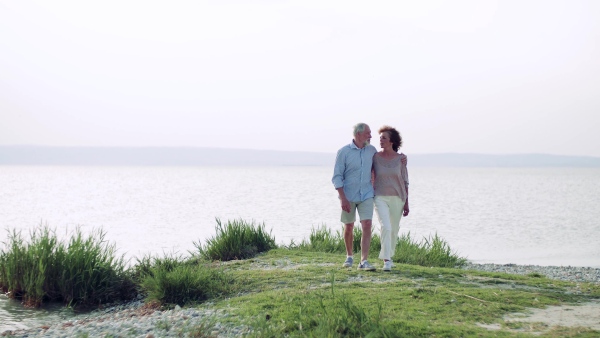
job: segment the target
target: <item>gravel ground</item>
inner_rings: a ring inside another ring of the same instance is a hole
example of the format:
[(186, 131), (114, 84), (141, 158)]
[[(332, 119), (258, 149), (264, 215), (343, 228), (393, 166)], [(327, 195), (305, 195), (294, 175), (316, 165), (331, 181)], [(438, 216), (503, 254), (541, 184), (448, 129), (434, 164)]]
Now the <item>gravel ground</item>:
[(248, 332), (246, 327), (233, 327), (229, 325), (222, 325), (219, 321), (229, 317), (227, 313), (202, 309), (188, 308), (183, 309), (177, 306), (172, 310), (161, 311), (145, 305), (142, 301), (136, 301), (81, 315), (70, 320), (27, 330), (20, 330), (12, 332), (5, 332), (0, 336), (17, 337), (50, 337), (54, 338), (89, 337), (142, 337), (147, 338), (170, 337), (185, 337), (194, 336), (195, 330), (200, 330), (197, 336), (206, 337), (206, 327), (211, 336), (218, 337), (237, 337)]
[[(163, 337), (180, 337), (193, 336), (195, 330), (199, 328), (209, 328), (210, 335), (214, 337), (236, 337), (248, 332), (248, 327), (233, 327), (220, 323), (228, 317), (227, 313), (203, 309), (187, 308), (183, 309), (177, 306), (174, 310), (161, 311), (146, 305), (140, 300), (126, 304), (120, 305), (78, 316), (74, 319), (63, 322), (55, 323), (35, 329), (6, 332), (0, 335), (12, 337), (125, 337), (142, 337), (146, 338)], [(463, 269), (526, 275), (526, 274), (537, 273), (552, 279), (567, 281), (600, 283), (600, 269), (595, 268), (575, 267), (537, 266), (508, 264), (504, 265), (494, 264), (480, 264), (468, 263)]]
[(516, 274), (525, 275), (535, 273), (543, 275), (549, 278), (564, 281), (600, 283), (600, 269), (596, 268), (563, 266), (548, 266), (526, 265), (507, 264), (503, 265), (497, 264), (479, 264), (469, 263), (462, 268), (468, 270), (476, 270), (490, 272), (501, 272), (511, 274)]

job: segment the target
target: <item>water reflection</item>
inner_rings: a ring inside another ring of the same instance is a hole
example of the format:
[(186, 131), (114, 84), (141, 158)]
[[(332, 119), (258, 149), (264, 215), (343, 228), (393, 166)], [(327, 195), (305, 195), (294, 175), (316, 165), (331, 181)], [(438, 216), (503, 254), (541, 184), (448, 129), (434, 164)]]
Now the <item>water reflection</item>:
[(72, 317), (76, 314), (72, 310), (59, 303), (45, 304), (41, 307), (36, 309), (25, 308), (18, 300), (9, 299), (5, 294), (0, 294), (0, 333), (7, 331), (36, 328), (44, 325), (48, 325), (57, 321), (64, 320)]

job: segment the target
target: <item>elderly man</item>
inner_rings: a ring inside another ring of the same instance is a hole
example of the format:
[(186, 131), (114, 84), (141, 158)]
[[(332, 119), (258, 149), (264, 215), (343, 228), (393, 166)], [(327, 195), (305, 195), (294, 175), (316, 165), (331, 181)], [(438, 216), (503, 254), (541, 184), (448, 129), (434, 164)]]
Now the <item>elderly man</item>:
[(363, 123), (359, 123), (354, 126), (354, 136), (351, 143), (341, 148), (337, 153), (332, 181), (335, 188), (338, 192), (341, 205), (341, 221), (344, 225), (344, 238), (347, 257), (342, 267), (351, 267), (353, 263), (353, 229), (356, 218), (356, 211), (358, 211), (362, 228), (361, 247), (361, 263), (357, 266), (359, 270), (372, 271), (376, 269), (367, 261), (371, 241), (374, 191), (371, 179), (371, 175), (373, 156), (377, 151), (375, 147), (369, 144), (371, 137), (371, 131), (368, 125)]

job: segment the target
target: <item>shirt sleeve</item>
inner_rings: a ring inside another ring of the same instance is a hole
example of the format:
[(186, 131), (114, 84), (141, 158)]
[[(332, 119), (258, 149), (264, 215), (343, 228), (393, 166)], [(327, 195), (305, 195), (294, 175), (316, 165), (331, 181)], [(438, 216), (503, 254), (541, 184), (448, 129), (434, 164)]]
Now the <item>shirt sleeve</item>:
[(336, 157), (332, 182), (335, 188), (336, 189), (340, 188), (344, 186), (344, 179), (343, 181), (345, 166), (345, 162), (344, 158), (345, 158), (344, 154), (343, 149), (340, 149), (337, 154)]

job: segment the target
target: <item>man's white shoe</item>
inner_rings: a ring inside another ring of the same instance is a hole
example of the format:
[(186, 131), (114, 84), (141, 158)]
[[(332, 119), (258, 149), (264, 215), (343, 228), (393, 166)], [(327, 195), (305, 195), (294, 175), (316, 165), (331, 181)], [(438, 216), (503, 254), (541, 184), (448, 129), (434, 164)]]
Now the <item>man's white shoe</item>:
[(391, 261), (384, 261), (383, 270), (383, 271), (390, 272), (393, 264)]

